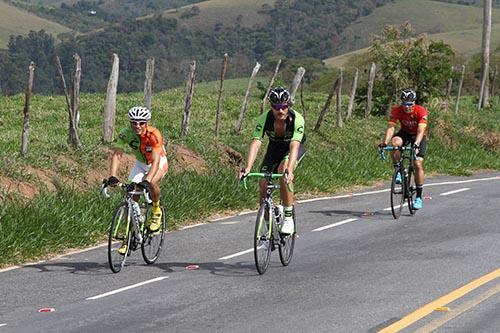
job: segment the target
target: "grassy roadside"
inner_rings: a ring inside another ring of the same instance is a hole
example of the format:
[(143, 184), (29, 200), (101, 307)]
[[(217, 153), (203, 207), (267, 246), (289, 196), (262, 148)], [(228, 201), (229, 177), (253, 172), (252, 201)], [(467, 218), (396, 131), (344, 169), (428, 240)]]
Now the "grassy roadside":
[[(19, 156), (23, 96), (8, 98), (0, 97), (0, 123), (2, 127), (0, 134), (0, 174), (2, 202), (0, 206), (0, 267), (45, 257), (68, 249), (89, 246), (105, 239), (112, 212), (120, 198), (117, 194), (107, 201), (98, 196), (98, 176), (93, 178), (89, 176), (98, 171), (105, 176), (107, 168), (106, 151), (100, 141), (104, 95), (82, 95), (80, 135), (84, 147), (76, 152), (66, 146), (67, 118), (63, 98), (35, 96), (32, 103), (30, 149), (26, 156)], [(172, 159), (172, 168), (162, 185), (162, 200), (167, 206), (171, 230), (218, 213), (256, 207), (256, 184), (247, 192), (235, 180), (236, 165), (226, 164), (224, 148), (229, 148), (245, 156), (253, 126), (253, 120), (258, 114), (260, 99), (257, 92), (253, 91), (242, 135), (233, 134), (233, 125), (238, 116), (245, 82), (227, 82), (223, 106), (224, 111), (222, 133), (216, 140), (213, 133), (217, 86), (213, 84), (202, 84), (195, 88), (190, 133), (186, 139), (179, 136), (184, 90), (178, 89), (155, 95), (153, 103), (153, 124), (163, 131), (171, 148), (174, 144), (187, 147), (206, 161), (207, 169), (202, 172), (176, 169)], [(312, 131), (326, 97), (318, 94), (307, 94), (304, 99), (308, 110), (306, 114), (306, 158), (296, 173), (296, 189), (298, 198), (340, 191), (358, 185), (368, 185), (380, 180), (388, 179), (390, 172), (389, 163), (380, 161), (376, 149), (385, 129), (386, 121), (381, 118), (353, 118), (341, 129), (336, 127), (333, 113), (328, 114), (319, 132)], [(468, 174), (479, 169), (500, 170), (500, 113), (498, 107), (476, 113), (471, 99), (464, 100), (458, 117), (440, 112), (437, 105), (428, 105), (431, 113), (428, 152), (426, 167), (428, 173)], [(28, 166), (43, 171), (52, 182), (54, 188), (40, 189), (41, 194), (28, 201), (5, 191), (6, 180), (37, 186), (40, 179), (26, 172)], [(118, 96), (117, 129), (127, 125), (125, 113), (128, 108), (143, 101), (141, 94), (127, 94)]]

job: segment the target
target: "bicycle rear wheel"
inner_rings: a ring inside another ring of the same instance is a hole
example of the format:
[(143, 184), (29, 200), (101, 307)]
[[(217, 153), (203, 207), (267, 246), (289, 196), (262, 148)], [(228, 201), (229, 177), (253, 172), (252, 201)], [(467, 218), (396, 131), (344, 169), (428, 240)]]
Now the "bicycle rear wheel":
[[(153, 264), (158, 258), (161, 252), (165, 237), (166, 231), (166, 213), (164, 208), (162, 205), (161, 209), (162, 213), (162, 222), (160, 228), (156, 231), (152, 232), (145, 228), (143, 236), (143, 241), (141, 245), (141, 250), (144, 261), (148, 264)], [(150, 216), (152, 214), (152, 210), (149, 206), (146, 215), (146, 222)]]
[[(397, 168), (394, 172), (392, 179), (391, 186), (391, 209), (394, 219), (398, 219), (400, 217), (405, 196), (404, 197), (405, 191), (405, 182), (404, 173), (402, 168)], [(400, 184), (397, 184), (396, 179), (398, 173), (401, 173), (401, 180)]]
[[(128, 215), (128, 207), (126, 203), (123, 203), (118, 206), (114, 213), (109, 232), (108, 243), (108, 260), (110, 268), (114, 273), (118, 273), (125, 265), (126, 259), (130, 252), (131, 233), (132, 234), (130, 229), (131, 225), (130, 217)], [(118, 253), (118, 249), (124, 244), (127, 244), (127, 253), (124, 255)]]
[(271, 251), (271, 235), (269, 227), (271, 219), (273, 219), (273, 213), (271, 209), (267, 204), (263, 203), (260, 207), (257, 215), (255, 227), (254, 240), (254, 256), (256, 268), (259, 274), (264, 274), (269, 266)]
[(295, 207), (293, 207), (292, 213), (294, 224), (294, 230), (292, 234), (280, 234), (279, 252), (280, 260), (283, 266), (288, 266), (291, 261), (293, 254), (294, 248), (297, 229), (297, 223), (295, 211)]
[(408, 174), (406, 181), (407, 199), (408, 205), (408, 209), (411, 215), (414, 215), (416, 211), (413, 207), (413, 205), (416, 195), (416, 186), (414, 178), (413, 171), (409, 169)]

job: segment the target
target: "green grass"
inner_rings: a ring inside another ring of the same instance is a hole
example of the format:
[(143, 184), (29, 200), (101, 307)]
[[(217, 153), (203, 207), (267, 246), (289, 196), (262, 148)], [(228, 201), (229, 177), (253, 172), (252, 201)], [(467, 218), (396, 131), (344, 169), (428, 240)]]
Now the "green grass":
[(70, 29), (59, 24), (39, 17), (35, 15), (17, 8), (2, 1), (0, 1), (0, 48), (7, 48), (7, 44), (9, 40), (9, 35), (27, 35), (30, 30), (37, 31), (43, 29), (47, 32), (56, 35), (60, 33), (69, 32)]
[(195, 4), (200, 10), (200, 14), (196, 16), (186, 19), (180, 19), (183, 12), (190, 9), (193, 5), (182, 7), (177, 10), (169, 10), (164, 12), (163, 16), (167, 18), (177, 18), (182, 25), (182, 23), (200, 28), (212, 29), (216, 23), (223, 23), (224, 26), (234, 25), (238, 16), (242, 16), (241, 26), (246, 27), (251, 27), (265, 23), (268, 17), (258, 13), (264, 3), (273, 6), (275, 0), (211, 0)]
[[(98, 195), (99, 180), (107, 175), (108, 164), (106, 151), (101, 141), (104, 94), (83, 94), (81, 98), (80, 137), (84, 147), (74, 152), (67, 144), (67, 115), (63, 97), (34, 96), (32, 100), (29, 152), (26, 156), (19, 155), (22, 120), (23, 96), (0, 97), (0, 123), (2, 127), (0, 134), (0, 181), (7, 179), (16, 183), (39, 188), (43, 194), (30, 201), (22, 200), (18, 194), (5, 194), (5, 186), (1, 183), (0, 230), (4, 240), (0, 243), (0, 266), (29, 261), (72, 248), (86, 247), (104, 240), (113, 209), (121, 197), (117, 190), (111, 199), (105, 200)], [(214, 137), (215, 112), (218, 82), (196, 85), (189, 135), (184, 139), (179, 136), (185, 89), (179, 88), (153, 95), (153, 124), (163, 131), (170, 148), (173, 144), (184, 145), (207, 161), (209, 169), (201, 174), (190, 171), (175, 171), (175, 161), (171, 159), (172, 169), (162, 183), (162, 200), (167, 207), (169, 228), (174, 229), (187, 224), (205, 220), (214, 214), (256, 207), (257, 188), (255, 182), (247, 192), (238, 183), (235, 176), (238, 166), (223, 164), (220, 146), (227, 146), (245, 155), (260, 104), (260, 91), (252, 89), (249, 108), (242, 134), (238, 135), (232, 131), (238, 116), (248, 80), (227, 80), (223, 104), (222, 130), (219, 140)], [(369, 185), (389, 178), (390, 168), (389, 163), (380, 161), (376, 149), (386, 127), (386, 121), (381, 118), (364, 119), (356, 116), (342, 128), (336, 128), (334, 114), (328, 113), (319, 133), (312, 130), (327, 97), (322, 94), (306, 93), (304, 97), (308, 111), (306, 115), (307, 156), (296, 173), (296, 189), (298, 198), (341, 191), (359, 185)], [(478, 138), (485, 133), (500, 136), (500, 115), (498, 107), (476, 113), (471, 99), (464, 98), (459, 118), (443, 114), (433, 105), (429, 106), (431, 113), (430, 137), (426, 167), (428, 173), (468, 174), (478, 169), (500, 170), (500, 150), (489, 150)], [(117, 105), (117, 129), (127, 125), (126, 109), (142, 102), (142, 94), (119, 94)], [(52, 180), (55, 190), (47, 193), (40, 185), (40, 179), (26, 171), (27, 166), (45, 171)], [(96, 172), (99, 176), (91, 178)], [(122, 168), (125, 175), (129, 172)]]
[[(460, 5), (427, 0), (397, 0), (374, 10), (370, 15), (360, 18), (352, 23), (350, 27), (343, 33), (347, 36), (357, 36), (355, 42), (349, 46), (359, 50), (352, 53), (361, 53), (367, 50), (366, 46), (371, 44), (372, 34), (381, 34), (386, 25), (400, 25), (406, 21), (410, 22), (416, 33), (427, 33), (431, 39), (442, 40), (452, 46), (458, 53), (468, 57), (475, 53), (479, 52), (481, 48), (482, 22), (483, 15), (482, 8), (471, 6)], [(500, 9), (494, 8), (492, 14), (492, 25), (491, 48), (494, 49), (500, 45)], [(341, 67), (346, 63), (349, 54), (344, 54), (330, 58), (324, 60), (328, 67)]]

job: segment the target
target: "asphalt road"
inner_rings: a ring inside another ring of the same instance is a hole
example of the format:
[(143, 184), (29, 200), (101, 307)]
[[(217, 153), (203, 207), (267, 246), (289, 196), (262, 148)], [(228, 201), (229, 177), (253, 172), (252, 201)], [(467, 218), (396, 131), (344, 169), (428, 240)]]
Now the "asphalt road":
[[(103, 247), (40, 263), (0, 272), (0, 332), (133, 332), (150, 330), (160, 332), (248, 332), (252, 331), (297, 332), (376, 332), (388, 327), (388, 331), (421, 332), (500, 332), (500, 173), (484, 173), (470, 177), (436, 177), (428, 180), (424, 192), (424, 208), (411, 217), (406, 208), (398, 221), (391, 217), (388, 187), (369, 188), (331, 198), (298, 203), (297, 208), (299, 234), (292, 263), (287, 267), (281, 266), (277, 251), (272, 253), (271, 265), (265, 275), (259, 276), (254, 266), (252, 248), (255, 213), (232, 217), (167, 234), (166, 248), (157, 263), (151, 266), (144, 264), (140, 252), (135, 252), (122, 272), (114, 275), (107, 266), (107, 248)], [(200, 269), (186, 270), (189, 264), (198, 264)], [(53, 312), (37, 312), (42, 308), (54, 308)]]

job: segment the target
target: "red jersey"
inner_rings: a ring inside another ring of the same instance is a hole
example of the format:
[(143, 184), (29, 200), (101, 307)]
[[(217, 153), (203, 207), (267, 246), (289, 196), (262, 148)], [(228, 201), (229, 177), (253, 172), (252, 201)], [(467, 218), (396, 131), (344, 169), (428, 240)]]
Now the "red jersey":
[(413, 135), (417, 134), (418, 125), (421, 124), (427, 125), (428, 111), (423, 107), (419, 105), (414, 105), (412, 113), (405, 113), (402, 106), (394, 107), (391, 111), (389, 122), (390, 125), (395, 126), (399, 120), (401, 126), (401, 130)]

